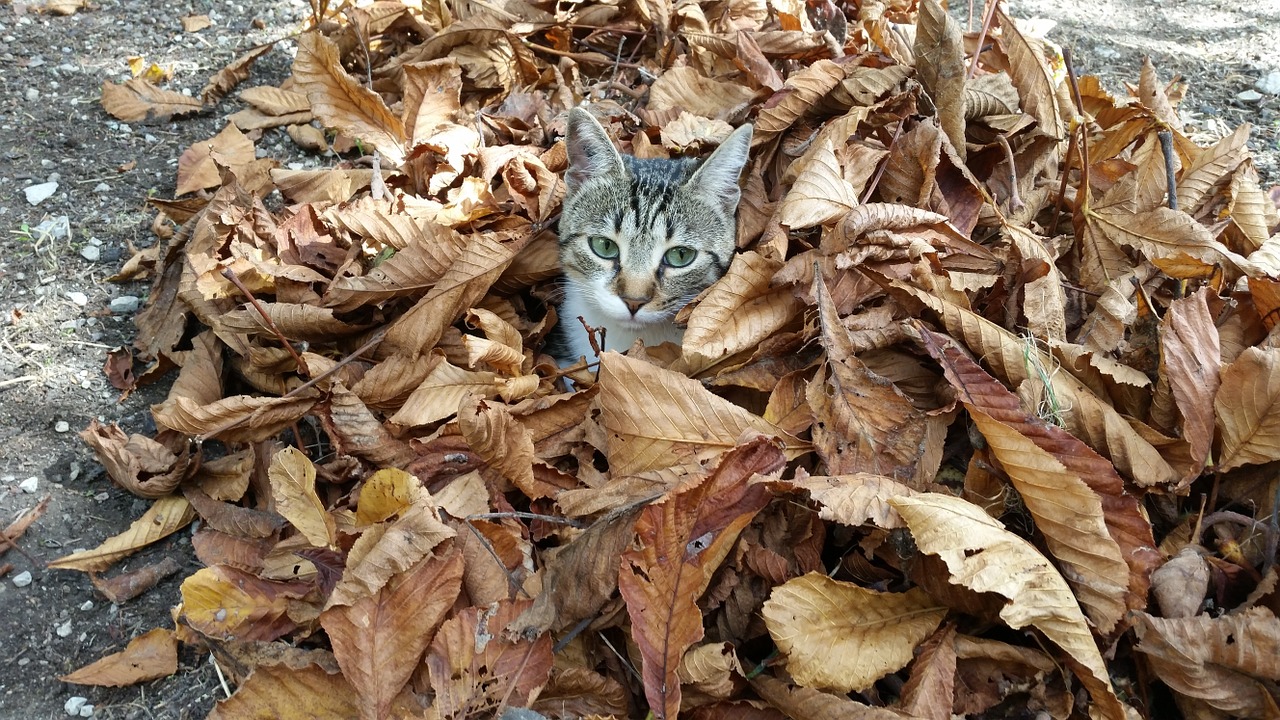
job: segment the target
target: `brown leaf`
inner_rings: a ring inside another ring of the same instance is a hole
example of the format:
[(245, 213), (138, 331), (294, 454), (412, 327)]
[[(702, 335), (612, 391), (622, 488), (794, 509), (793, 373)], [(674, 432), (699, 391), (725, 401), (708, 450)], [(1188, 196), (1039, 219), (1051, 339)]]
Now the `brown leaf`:
[(103, 464), (112, 480), (130, 492), (141, 497), (154, 499), (169, 495), (184, 478), (188, 465), (186, 453), (180, 458), (166, 447), (145, 436), (137, 434), (128, 437), (116, 424), (104, 425), (94, 419), (86, 429), (80, 433), (81, 439), (94, 450), (96, 459)]
[(119, 560), (146, 546), (166, 537), (187, 525), (193, 518), (195, 514), (190, 504), (182, 496), (171, 495), (156, 500), (141, 517), (134, 521), (127, 530), (106, 540), (96, 548), (70, 554), (49, 562), (49, 568), (80, 570), (90, 572), (102, 571), (112, 566)]
[(392, 168), (404, 163), (406, 134), (403, 123), (387, 106), (383, 99), (350, 76), (341, 66), (339, 51), (334, 43), (317, 32), (307, 32), (298, 37), (298, 52), (293, 65), (294, 80), (298, 91), (306, 94), (311, 104), (313, 113), (325, 126), (362, 140), (377, 149)]
[(762, 674), (750, 680), (753, 688), (766, 702), (784, 712), (789, 718), (804, 718), (808, 720), (903, 720), (898, 712), (885, 708), (872, 707), (852, 700), (845, 694), (828, 693), (811, 688), (797, 687), (769, 675)]
[(348, 720), (358, 716), (360, 711), (356, 694), (349, 683), (338, 673), (330, 673), (312, 664), (295, 670), (284, 666), (261, 665), (256, 667), (231, 698), (220, 701), (209, 715), (207, 720)]
[(1184, 486), (1200, 475), (1208, 459), (1214, 436), (1214, 398), (1220, 387), (1221, 354), (1218, 331), (1208, 306), (1208, 288), (1202, 288), (1191, 296), (1172, 302), (1162, 322), (1161, 333), (1162, 358), (1161, 365), (1183, 419), (1180, 435), (1189, 443), (1192, 463), (1183, 479)]
[(816, 451), (825, 463), (827, 473), (836, 475), (863, 472), (886, 475), (907, 483), (918, 480), (919, 464), (925, 449), (925, 425), (923, 415), (896, 386), (870, 369), (856, 357), (848, 332), (840, 322), (824, 282), (819, 276), (814, 283), (824, 344), (828, 350), (827, 370), (819, 372), (809, 384), (806, 397), (816, 419), (812, 430)]
[(1033, 546), (1010, 532), (975, 506), (952, 496), (928, 493), (908, 498), (894, 498), (889, 501), (905, 518), (921, 551), (938, 556), (946, 563), (952, 581), (976, 591), (997, 593), (1008, 601), (999, 615), (1015, 630), (1029, 625), (1038, 629), (1070, 655), (1074, 662), (1077, 676), (1088, 691), (1100, 716), (1109, 720), (1123, 720), (1126, 714), (1111, 685), (1107, 669), (1074, 596), (1062, 577)]
[(703, 637), (701, 614), (695, 603), (734, 544), (740, 532), (770, 500), (764, 485), (748, 483), (754, 474), (778, 472), (785, 459), (774, 441), (761, 437), (726, 454), (714, 472), (672, 491), (663, 501), (645, 508), (635, 523), (636, 546), (623, 554), (618, 583), (632, 622), (632, 633), (642, 656), (645, 693), (656, 718), (674, 718), (679, 709), (681, 693), (676, 671), (685, 650)]
[(1156, 675), (1178, 693), (1204, 702), (1231, 716), (1249, 718), (1274, 717), (1276, 701), (1267, 685), (1280, 679), (1280, 621), (1268, 609), (1255, 607), (1242, 612), (1215, 618), (1203, 615), (1190, 618), (1164, 619), (1137, 612), (1135, 628), (1139, 643), (1136, 647), (1151, 663)]
[(911, 673), (902, 690), (902, 707), (907, 713), (922, 720), (951, 720), (953, 709), (953, 701), (956, 683), (957, 654), (955, 646), (956, 630), (953, 624), (948, 623), (937, 631), (927, 640), (918, 647), (918, 652), (911, 669)]
[(526, 228), (512, 234), (480, 233), (474, 234), (466, 252), (461, 254), (429, 292), (412, 308), (400, 316), (390, 327), (378, 350), (383, 353), (403, 352), (415, 354), (435, 345), (446, 328), (477, 303), (516, 255), (531, 239), (532, 233)]
[(544, 590), (535, 600), (532, 606), (513, 623), (514, 630), (525, 636), (535, 636), (551, 630), (561, 632), (598, 613), (612, 597), (618, 583), (619, 566), (617, 559), (632, 543), (634, 521), (641, 508), (638, 503), (611, 510), (567, 544), (548, 555), (544, 561)]
[(921, 0), (916, 29), (916, 36), (913, 50), (916, 57), (917, 76), (937, 107), (939, 124), (947, 135), (961, 160), (965, 158), (965, 82), (964, 45), (962, 35), (958, 25), (937, 0)]
[(501, 706), (526, 707), (546, 683), (553, 663), (550, 635), (543, 635), (533, 641), (514, 636), (507, 630), (513, 620), (529, 606), (530, 600), (502, 601), (485, 608), (466, 608), (445, 622), (433, 638), (424, 663), (435, 693), (434, 711), (441, 717), (457, 717), (467, 714), (478, 716), (496, 716)]
[(463, 565), (461, 554), (445, 549), (442, 554), (429, 555), (405, 571), (393, 577), (375, 593), (351, 604), (331, 607), (320, 616), (320, 622), (330, 638), (336, 659), (358, 694), (361, 718), (384, 718), (388, 716), (392, 702), (408, 681), (447, 611), (451, 608), (460, 591)]
[(782, 264), (750, 251), (735, 256), (724, 278), (712, 286), (691, 314), (682, 342), (683, 358), (671, 369), (692, 374), (699, 374), (721, 361), (754, 347), (784, 327), (802, 308), (787, 287), (771, 287), (771, 279)]
[(706, 459), (734, 447), (745, 431), (752, 430), (781, 438), (790, 456), (798, 455), (806, 449), (805, 444), (743, 409), (710, 393), (696, 380), (608, 351), (601, 356), (599, 387), (596, 406), (600, 408), (600, 425), (605, 431), (605, 451), (613, 474), (632, 474), (673, 465), (696, 458)]
[(692, 67), (677, 67), (667, 71), (655, 80), (651, 87), (648, 107), (650, 111), (672, 110), (689, 112), (706, 118), (728, 120), (740, 115), (753, 94), (751, 90), (738, 83), (713, 80), (705, 77)]
[(241, 82), (248, 78), (250, 70), (255, 61), (272, 49), (276, 42), (272, 41), (262, 45), (252, 48), (239, 56), (211, 77), (200, 93), (200, 98), (203, 104), (212, 106), (237, 86)]
[(1265, 463), (1280, 459), (1280, 413), (1275, 409), (1280, 400), (1280, 348), (1246, 348), (1237, 360), (1222, 371), (1220, 386), (1214, 398), (1214, 408), (1222, 444), (1218, 461), (1220, 470), (1228, 470), (1248, 464)]
[(158, 123), (197, 112), (204, 107), (201, 101), (183, 94), (158, 88), (140, 77), (133, 77), (120, 86), (105, 80), (103, 84), (101, 101), (105, 111), (118, 119), (128, 122)]
[[(1047, 380), (1059, 405), (1065, 429), (1111, 461), (1123, 475), (1145, 486), (1177, 483), (1180, 477), (1149, 441), (1145, 439), (1109, 403), (1104, 403), (1071, 375), (1054, 372)], [(1040, 373), (1033, 375), (1026, 359), (1030, 353), (1039, 367), (1052, 367), (1052, 361), (1034, 348), (1030, 348), (1010, 333), (971, 311), (945, 302), (905, 284), (895, 282), (893, 286), (924, 303), (940, 315), (949, 333), (967, 346), (971, 353), (982, 358), (993, 374), (1010, 386), (1016, 387), (1027, 381), (1042, 382)]]
[(326, 609), (338, 605), (351, 605), (377, 592), (394, 576), (407, 570), (433, 550), (437, 545), (456, 534), (454, 530), (441, 521), (435, 508), (426, 504), (426, 497), (421, 497), (413, 505), (401, 512), (399, 518), (371, 526), (362, 533), (350, 550), (342, 577), (327, 601)]
[(533, 441), (530, 433), (514, 419), (505, 405), (478, 400), (473, 402), (464, 401), (459, 408), (458, 425), (474, 452), (488, 463), (491, 467), (533, 499), (548, 496), (547, 489), (535, 483), (533, 465), (535, 458)]
[(852, 583), (833, 580), (820, 573), (810, 573), (774, 587), (762, 611), (766, 626), (786, 661), (787, 672), (802, 686), (843, 692), (867, 690), (879, 679), (906, 666), (912, 660), (914, 648), (937, 628), (948, 611), (917, 587), (905, 593), (884, 593), (860, 587)]
[(1047, 61), (1043, 41), (1024, 35), (1017, 27), (1016, 23), (1001, 9), (997, 8), (994, 16), (1001, 31), (998, 42), (1008, 56), (1010, 63), (1010, 77), (1021, 98), (1023, 110), (1036, 119), (1039, 131), (1052, 138), (1060, 140), (1066, 137), (1066, 124), (1062, 118), (1063, 112), (1058, 106), (1055, 80)]
[(172, 630), (156, 628), (131, 640), (124, 650), (104, 657), (71, 673), (58, 678), (62, 681), (76, 684), (115, 687), (122, 687), (171, 675), (178, 671), (177, 641)]
[[(1037, 523), (1050, 541), (1055, 556), (1062, 550), (1072, 554), (1059, 558), (1079, 571), (1070, 573), (1074, 583), (1090, 586), (1080, 590), (1081, 601), (1091, 608), (1091, 619), (1107, 634), (1125, 610), (1145, 608), (1150, 574), (1161, 560), (1156, 550), (1151, 525), (1138, 500), (1130, 494), (1113, 466), (1081, 441), (1055, 425), (1025, 413), (1018, 398), (938, 334), (923, 332), (924, 346), (934, 356), (968, 408), (981, 408), (974, 418), (981, 431), (984, 425), (1000, 436), (1003, 442), (991, 444), (997, 459), (1015, 464), (1028, 461), (1065, 474), (1059, 486), (1042, 487), (1046, 477), (1034, 472), (1024, 475), (1005, 466)], [(1079, 545), (1093, 545), (1074, 531), (1058, 524), (1075, 519), (1101, 544), (1093, 549), (1101, 555), (1096, 566), (1086, 551), (1082, 557)], [(1115, 555), (1128, 564), (1128, 581), (1117, 586)], [(1068, 499), (1075, 504), (1075, 518), (1063, 512)], [(1099, 511), (1106, 528), (1101, 531), (1093, 524)], [(1022, 440), (1009, 436), (1007, 430), (1016, 430)], [(1077, 547), (1055, 548), (1059, 542)], [(1025, 484), (1038, 477), (1038, 485)], [(1107, 599), (1107, 591), (1117, 595)], [(1023, 440), (1035, 446), (1034, 452)]]

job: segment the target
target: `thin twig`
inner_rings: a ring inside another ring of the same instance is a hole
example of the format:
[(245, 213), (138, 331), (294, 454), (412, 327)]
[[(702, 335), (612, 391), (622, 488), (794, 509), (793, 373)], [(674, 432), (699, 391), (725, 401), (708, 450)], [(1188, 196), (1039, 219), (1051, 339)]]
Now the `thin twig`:
[[(861, 204), (866, 204), (877, 186), (889, 162), (890, 158), (888, 153), (883, 162), (880, 163), (874, 176), (865, 190), (861, 199)], [(900, 122), (895, 128), (894, 133), (886, 149), (890, 154), (894, 146), (901, 133), (902, 129), (904, 123)]]
[(1006, 136), (1002, 134), (997, 136), (998, 141), (1004, 150), (1009, 167), (1010, 185), (1009, 209), (1015, 213), (1025, 207), (1019, 195), (1015, 160)]
[(994, 17), (994, 13), (998, 4), (998, 0), (987, 0), (989, 3), (986, 10), (971, 63), (967, 72), (966, 81), (972, 80), (975, 75), (978, 62), (989, 29)]
[[(614, 66), (614, 60), (600, 53), (578, 53), (562, 51), (532, 43), (526, 40), (525, 45), (534, 51), (540, 52), (558, 57), (565, 57), (580, 62), (585, 62), (600, 65)], [(617, 66), (632, 69), (636, 69), (641, 66), (632, 63), (618, 62)]]
[(265, 309), (259, 302), (250, 290), (243, 283), (232, 269), (228, 267), (223, 269), (221, 274), (241, 291), (259, 313), (267, 326), (287, 350), (296, 362), (298, 370), (304, 375), (308, 375), (306, 363), (296, 351), (290, 342), (277, 327)]
[(1167, 206), (1174, 211), (1179, 210), (1176, 192), (1177, 187), (1173, 162), (1174, 157), (1171, 131), (1167, 129), (1157, 131), (1157, 136), (1160, 142), (1165, 166), (1167, 190)]
[[(391, 326), (387, 326), (375, 332), (364, 344), (323, 372), (283, 395), (282, 399), (294, 397), (307, 390), (334, 374), (343, 367), (370, 350), (382, 341)], [(230, 429), (237, 427), (248, 419), (250, 415), (243, 415), (194, 438), (198, 446), (206, 440)]]

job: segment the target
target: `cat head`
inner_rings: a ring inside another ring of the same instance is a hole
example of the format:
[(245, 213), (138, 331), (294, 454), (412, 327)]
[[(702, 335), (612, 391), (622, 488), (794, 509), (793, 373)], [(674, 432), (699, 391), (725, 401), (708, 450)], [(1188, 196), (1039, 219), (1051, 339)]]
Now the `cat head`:
[(620, 155), (595, 117), (580, 107), (569, 111), (566, 145), (570, 165), (565, 175), (566, 193), (559, 225), (561, 262), (566, 276), (606, 315), (621, 326), (634, 327), (669, 321), (678, 310), (725, 273), (736, 245), (735, 213), (740, 197), (738, 178), (748, 158), (753, 127), (747, 124), (737, 129), (703, 162), (692, 159), (641, 159)]

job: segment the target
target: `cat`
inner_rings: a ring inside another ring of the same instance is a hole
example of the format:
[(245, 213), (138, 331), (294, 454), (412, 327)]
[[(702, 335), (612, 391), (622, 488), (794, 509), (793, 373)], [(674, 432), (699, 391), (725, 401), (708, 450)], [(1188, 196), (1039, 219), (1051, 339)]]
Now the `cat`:
[(560, 258), (564, 276), (564, 298), (559, 309), (559, 339), (550, 352), (565, 366), (585, 357), (592, 362), (596, 357), (579, 317), (594, 328), (605, 327), (605, 349), (625, 352), (639, 338), (647, 347), (669, 341), (680, 345), (684, 331), (672, 322), (677, 311), (726, 273), (736, 247), (736, 212), (740, 197), (739, 176), (748, 159), (753, 129), (749, 123), (738, 128), (706, 159), (639, 159), (619, 153), (598, 121), (584, 108), (575, 108), (568, 114), (566, 190), (559, 225)]

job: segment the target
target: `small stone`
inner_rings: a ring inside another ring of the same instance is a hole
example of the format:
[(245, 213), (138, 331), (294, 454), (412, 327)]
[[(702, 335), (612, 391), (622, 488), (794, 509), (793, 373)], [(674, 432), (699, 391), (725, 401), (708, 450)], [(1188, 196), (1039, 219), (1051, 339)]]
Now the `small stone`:
[(109, 306), (110, 311), (115, 314), (130, 314), (136, 312), (140, 304), (140, 298), (130, 295), (126, 295), (111, 299)]
[(93, 600), (87, 600), (78, 607), (82, 611), (89, 611), (93, 609), (94, 605)]
[(73, 291), (66, 293), (67, 298), (80, 307), (84, 307), (88, 302), (87, 294), (77, 291)]
[(70, 430), (70, 426), (68, 422), (60, 420), (56, 422), (54, 428), (55, 432), (60, 433), (65, 433)]
[(88, 702), (87, 698), (79, 696), (73, 696), (66, 701), (64, 705), (65, 712), (70, 716), (79, 716), (81, 710)]
[(1261, 93), (1251, 89), (1247, 89), (1237, 94), (1236, 98), (1243, 102), (1254, 103), (1260, 101), (1263, 97)]
[(72, 631), (70, 620), (67, 620), (58, 626), (55, 631), (58, 636), (64, 638), (69, 636)]
[(26, 187), (24, 191), (27, 200), (30, 205), (35, 206), (52, 196), (57, 190), (58, 186), (57, 182), (46, 182)]
[(111, 192), (111, 186), (105, 182), (101, 182), (94, 186), (94, 192), (101, 194)]
[(110, 498), (110, 494), (106, 491), (95, 494), (94, 497), (95, 501), (100, 502), (104, 502)]
[(25, 479), (19, 483), (20, 490), (29, 494), (33, 494), (38, 490), (39, 482), (39, 477), (32, 476)]
[(13, 586), (20, 588), (29, 586), (32, 582), (32, 575), (30, 571), (23, 571), (12, 578)]
[(85, 259), (91, 262), (97, 262), (101, 256), (101, 250), (98, 246), (92, 245), (87, 245), (80, 249), (80, 255)]
[(69, 238), (71, 233), (69, 216), (63, 215), (61, 216), (47, 218), (33, 228), (33, 233), (42, 237), (47, 236), (57, 240)]
[(149, 144), (153, 144), (158, 142), (158, 138), (150, 133), (146, 133), (144, 136), (144, 141)]
[(79, 715), (82, 718), (88, 718), (93, 717), (94, 713), (94, 705), (91, 704), (87, 704), (80, 708)]
[(38, 100), (40, 96), (40, 91), (36, 88), (27, 88), (24, 93), (26, 100), (30, 102), (34, 102)]
[(1094, 53), (1098, 58), (1111, 60), (1118, 59), (1121, 55), (1120, 51), (1108, 46), (1101, 46), (1094, 49)]
[(1272, 95), (1280, 95), (1280, 70), (1273, 70), (1261, 78), (1255, 83), (1254, 88), (1259, 92)]

